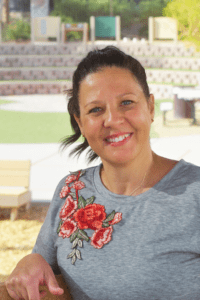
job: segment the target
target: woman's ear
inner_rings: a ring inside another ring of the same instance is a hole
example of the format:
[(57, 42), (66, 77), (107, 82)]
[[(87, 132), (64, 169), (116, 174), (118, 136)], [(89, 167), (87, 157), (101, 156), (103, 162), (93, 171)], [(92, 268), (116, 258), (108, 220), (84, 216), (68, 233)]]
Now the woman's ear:
[(82, 124), (80, 118), (78, 117), (74, 114), (75, 115), (73, 115), (78, 125), (82, 135), (84, 138), (84, 133)]
[(151, 116), (151, 120), (154, 120), (155, 110), (155, 104), (154, 95), (152, 94), (150, 94), (149, 101), (148, 100), (149, 109)]

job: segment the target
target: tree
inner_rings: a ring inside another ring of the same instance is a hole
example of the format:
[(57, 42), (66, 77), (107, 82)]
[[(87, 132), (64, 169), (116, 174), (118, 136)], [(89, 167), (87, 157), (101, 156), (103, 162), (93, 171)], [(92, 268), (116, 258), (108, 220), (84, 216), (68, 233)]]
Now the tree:
[(119, 15), (121, 18), (121, 29), (128, 28), (135, 24), (142, 24), (141, 37), (148, 37), (148, 16), (162, 16), (162, 10), (167, 4), (169, 0), (97, 0), (54, 0), (54, 9), (51, 14), (55, 16), (61, 16), (61, 21), (67, 23), (70, 17), (71, 22), (77, 23), (80, 22), (85, 22), (89, 23), (90, 19), (90, 16), (109, 16), (110, 14), (114, 16)]
[(163, 12), (164, 15), (170, 17), (177, 19), (178, 21), (179, 38), (183, 40), (186, 40), (195, 42), (195, 43), (200, 45), (200, 38), (199, 34), (200, 30), (200, 1), (198, 0), (174, 0), (169, 2)]

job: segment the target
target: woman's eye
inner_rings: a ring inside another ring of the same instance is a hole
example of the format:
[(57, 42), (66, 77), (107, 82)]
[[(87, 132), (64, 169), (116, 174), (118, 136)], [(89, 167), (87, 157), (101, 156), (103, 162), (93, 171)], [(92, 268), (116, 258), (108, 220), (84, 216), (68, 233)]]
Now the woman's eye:
[(122, 100), (122, 105), (128, 105), (133, 103), (133, 101), (129, 100), (124, 100), (123, 102)]
[(89, 112), (90, 113), (95, 113), (101, 111), (101, 108), (99, 107), (94, 107), (96, 108), (92, 108)]

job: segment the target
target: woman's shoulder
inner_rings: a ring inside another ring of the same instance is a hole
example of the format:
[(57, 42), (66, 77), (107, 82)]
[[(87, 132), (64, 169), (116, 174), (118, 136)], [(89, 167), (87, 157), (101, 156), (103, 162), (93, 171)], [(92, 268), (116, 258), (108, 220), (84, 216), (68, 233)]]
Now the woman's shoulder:
[(170, 186), (171, 190), (174, 187), (179, 188), (189, 186), (193, 189), (200, 189), (200, 167), (182, 159), (181, 160), (177, 162), (174, 166), (167, 174), (162, 180), (162, 184), (164, 184), (166, 188)]

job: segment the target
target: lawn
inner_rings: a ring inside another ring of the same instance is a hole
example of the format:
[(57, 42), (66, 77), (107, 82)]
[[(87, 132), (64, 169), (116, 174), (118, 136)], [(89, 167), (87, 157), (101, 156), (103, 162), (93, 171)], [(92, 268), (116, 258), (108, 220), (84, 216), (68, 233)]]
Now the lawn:
[[(71, 135), (72, 131), (70, 123), (70, 118), (68, 113), (34, 113), (24, 112), (6, 111), (0, 109), (1, 130), (0, 131), (0, 143), (59, 143), (63, 137)], [(155, 109), (155, 116), (158, 116), (160, 113), (160, 103), (164, 101), (172, 101), (172, 99), (167, 100), (156, 100)], [(153, 138), (157, 136), (152, 127), (151, 135)], [(4, 100), (0, 100), (0, 105), (7, 102)]]

